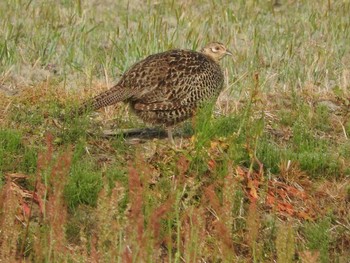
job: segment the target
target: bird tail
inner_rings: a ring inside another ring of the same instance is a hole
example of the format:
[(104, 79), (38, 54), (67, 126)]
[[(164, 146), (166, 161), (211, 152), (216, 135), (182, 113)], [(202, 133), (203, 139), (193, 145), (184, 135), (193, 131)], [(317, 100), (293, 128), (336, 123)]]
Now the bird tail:
[(128, 94), (127, 90), (117, 85), (110, 89), (100, 94), (85, 102), (79, 107), (77, 112), (79, 116), (87, 112), (94, 111), (107, 106), (115, 104), (119, 102), (127, 100), (130, 96), (130, 94)]

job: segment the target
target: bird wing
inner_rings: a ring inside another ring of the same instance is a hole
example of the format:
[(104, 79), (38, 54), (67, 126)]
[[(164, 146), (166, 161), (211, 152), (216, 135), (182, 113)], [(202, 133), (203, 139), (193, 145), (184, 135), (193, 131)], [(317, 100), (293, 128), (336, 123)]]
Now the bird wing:
[(122, 81), (121, 86), (137, 87), (139, 88), (131, 88), (135, 91), (128, 101), (132, 103), (133, 107), (137, 110), (171, 110), (187, 106), (194, 106), (206, 96), (199, 91), (200, 87), (206, 80), (211, 73), (206, 70), (208, 61), (204, 56), (198, 53), (180, 50), (174, 50), (172, 51), (153, 55), (134, 65), (124, 76), (126, 76)]

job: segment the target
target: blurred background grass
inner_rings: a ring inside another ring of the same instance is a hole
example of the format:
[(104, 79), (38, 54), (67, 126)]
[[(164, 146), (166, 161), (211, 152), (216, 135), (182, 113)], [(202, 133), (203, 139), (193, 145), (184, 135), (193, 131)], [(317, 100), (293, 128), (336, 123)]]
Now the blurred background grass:
[[(328, 90), (337, 86), (345, 88), (349, 81), (349, 13), (350, 9), (348, 1), (279, 1), (193, 1), (46, 1), (19, 1), (1, 1), (0, 56), (1, 83), (5, 88), (14, 89), (22, 85), (32, 85), (49, 78), (66, 88), (78, 89), (84, 86), (91, 87), (92, 80), (98, 80), (110, 84), (133, 63), (150, 54), (174, 48), (198, 49), (210, 41), (220, 41), (235, 51), (235, 63), (228, 61), (224, 62), (232, 82), (244, 74), (259, 71), (263, 90), (280, 90), (301, 89), (308, 85), (315, 85), (320, 89)], [(239, 92), (249, 87), (249, 79), (235, 83), (234, 91)]]

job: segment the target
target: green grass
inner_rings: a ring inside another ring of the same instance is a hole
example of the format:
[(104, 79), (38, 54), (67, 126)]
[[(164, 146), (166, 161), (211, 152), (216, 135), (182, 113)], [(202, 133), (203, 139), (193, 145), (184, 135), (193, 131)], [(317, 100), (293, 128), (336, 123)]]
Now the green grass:
[[(345, 246), (349, 241), (349, 228), (345, 201), (349, 199), (350, 151), (349, 91), (350, 45), (350, 3), (346, 1), (257, 1), (133, 1), (18, 1), (0, 1), (0, 249), (0, 260), (12, 261), (23, 252), (27, 260), (42, 262), (104, 261), (133, 262), (145, 261), (194, 262), (305, 262), (313, 251), (320, 262), (344, 262), (350, 255)], [(134, 145), (122, 136), (110, 139), (102, 138), (103, 130), (145, 127), (124, 106), (112, 107), (94, 117), (87, 116), (75, 117), (71, 114), (82, 101), (113, 85), (132, 64), (151, 54), (174, 48), (199, 49), (210, 41), (222, 41), (234, 54), (233, 59), (224, 58), (222, 66), (227, 77), (223, 93), (216, 104), (203, 105), (195, 119), (182, 125), (183, 137), (175, 140), (180, 146), (174, 147), (165, 140), (155, 139)], [(289, 202), (298, 213), (307, 206), (312, 217), (281, 212), (281, 202), (270, 208), (265, 202), (272, 190), (278, 201)], [(33, 190), (39, 195), (33, 201), (33, 214), (27, 225), (26, 217), (19, 213)], [(292, 187), (303, 190), (308, 197), (295, 196)], [(27, 175), (23, 182), (12, 178), (17, 174)], [(255, 189), (258, 199), (254, 208), (252, 198)], [(287, 189), (287, 200), (280, 194), (283, 189)], [(48, 142), (46, 135), (53, 134), (53, 142)], [(5, 236), (13, 237), (7, 242), (3, 242)]]
[(71, 171), (70, 177), (65, 189), (65, 197), (67, 201), (69, 208), (74, 210), (78, 205), (83, 204), (94, 206), (96, 205), (97, 201), (98, 194), (101, 188), (102, 183), (101, 172), (95, 171), (90, 163), (86, 161), (72, 166)]
[(1, 166), (1, 170), (10, 169), (10, 167), (13, 161), (12, 159), (14, 155), (20, 151), (21, 145), (21, 134), (15, 131), (11, 130), (1, 130), (0, 133), (0, 141), (1, 149), (0, 154)]
[(34, 147), (25, 146), (23, 143), (23, 137), (21, 133), (15, 130), (9, 129), (2, 129), (0, 132), (0, 173), (9, 172), (7, 171), (15, 172), (34, 173), (36, 169), (37, 157), (37, 149)]
[(313, 250), (319, 251), (320, 254), (319, 259), (320, 262), (329, 262), (330, 260), (329, 250), (331, 241), (331, 236), (329, 235), (330, 229), (330, 223), (328, 218), (324, 219), (319, 222), (308, 224), (305, 227), (305, 232), (307, 243), (307, 245), (306, 245), (308, 249)]

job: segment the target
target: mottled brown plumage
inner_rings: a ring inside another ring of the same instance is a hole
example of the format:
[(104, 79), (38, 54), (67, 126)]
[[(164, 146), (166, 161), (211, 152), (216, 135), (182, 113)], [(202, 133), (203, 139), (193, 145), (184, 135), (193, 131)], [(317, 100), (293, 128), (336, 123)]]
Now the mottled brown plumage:
[(153, 124), (164, 124), (168, 127), (192, 117), (197, 107), (204, 101), (217, 98), (223, 86), (224, 77), (218, 61), (226, 55), (232, 55), (223, 44), (215, 42), (206, 46), (199, 52), (188, 50), (172, 50), (152, 55), (141, 61), (135, 64), (127, 71), (123, 75), (117, 84), (110, 89), (100, 94), (83, 104), (79, 109), (80, 114), (88, 110), (94, 110), (117, 103), (122, 101), (130, 104), (131, 108), (135, 113), (139, 117), (145, 122)]

